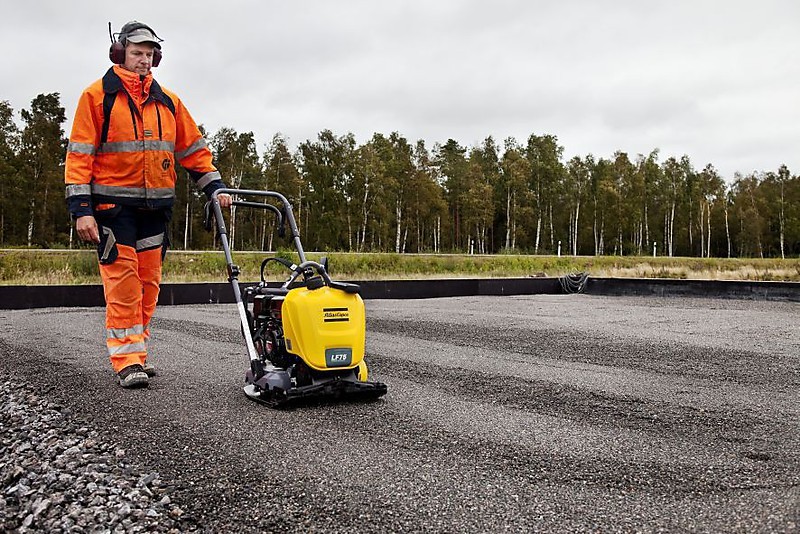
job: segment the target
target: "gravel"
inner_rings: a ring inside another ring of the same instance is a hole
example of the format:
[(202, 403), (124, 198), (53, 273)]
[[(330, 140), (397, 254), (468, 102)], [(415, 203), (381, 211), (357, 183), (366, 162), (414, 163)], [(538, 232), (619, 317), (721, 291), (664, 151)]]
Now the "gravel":
[(159, 372), (148, 389), (128, 391), (118, 387), (103, 350), (103, 309), (0, 310), (0, 399), (3, 403), (0, 530), (72, 531), (345, 532), (796, 532), (800, 523), (800, 303), (750, 301), (538, 295), (367, 302), (367, 349), (371, 375), (389, 385), (389, 395), (375, 403), (315, 405), (289, 410), (271, 410), (247, 400), (240, 390), (246, 362), (234, 305), (163, 306), (154, 319), (151, 357)]
[(192, 525), (182, 520), (183, 510), (170, 498), (170, 488), (164, 486), (158, 472), (148, 472), (129, 462), (124, 449), (100, 437), (98, 431), (75, 417), (69, 408), (51, 403), (20, 383), (6, 380), (0, 383), (0, 433), (3, 437), (0, 443), (0, 531), (35, 532), (184, 532), (192, 529)]

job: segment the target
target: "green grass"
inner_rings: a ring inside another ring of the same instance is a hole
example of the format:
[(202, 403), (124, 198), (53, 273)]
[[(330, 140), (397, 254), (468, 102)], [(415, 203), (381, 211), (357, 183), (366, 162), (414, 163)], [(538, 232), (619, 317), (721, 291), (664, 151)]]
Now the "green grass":
[[(483, 278), (545, 276), (555, 277), (574, 272), (585, 272), (594, 277), (617, 277), (740, 280), (800, 281), (800, 259), (746, 259), (589, 256), (476, 255), (380, 254), (332, 253), (328, 255), (333, 278), (343, 280), (406, 279), (417, 278)], [(56, 251), (19, 249), (0, 251), (0, 282), (4, 285), (63, 285), (100, 283), (95, 251), (90, 250)], [(223, 252), (193, 252), (171, 251), (164, 266), (164, 283), (193, 282), (224, 282), (227, 278)], [(234, 260), (242, 270), (241, 281), (258, 281), (261, 261), (267, 256), (274, 255), (297, 261), (297, 255), (286, 250), (273, 254), (254, 252), (234, 252)], [(273, 263), (268, 270), (268, 280), (284, 280), (287, 274), (279, 265)], [(323, 254), (309, 253), (308, 259), (318, 260)]]

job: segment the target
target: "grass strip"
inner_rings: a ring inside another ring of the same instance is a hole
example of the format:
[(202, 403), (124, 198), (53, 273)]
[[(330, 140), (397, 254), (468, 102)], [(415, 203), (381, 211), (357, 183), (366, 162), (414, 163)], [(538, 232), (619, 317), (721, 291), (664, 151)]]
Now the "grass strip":
[[(432, 278), (500, 278), (541, 276), (556, 277), (571, 273), (585, 272), (594, 277), (612, 277), (774, 281), (800, 281), (800, 259), (720, 258), (585, 256), (420, 254), (365, 253), (329, 253), (331, 275), (338, 280), (376, 280)], [(94, 250), (48, 250), (14, 249), (0, 251), (0, 283), (4, 285), (70, 285), (99, 283), (99, 271)], [(163, 283), (223, 281), (227, 279), (224, 255), (216, 251), (193, 252), (187, 251), (169, 251), (164, 267)], [(234, 260), (242, 270), (241, 281), (259, 280), (261, 262), (265, 257), (276, 256), (298, 262), (297, 254), (291, 251), (265, 252), (234, 252)], [(285, 280), (287, 273), (273, 262), (268, 269), (267, 280)], [(319, 260), (323, 253), (307, 253), (308, 259)]]

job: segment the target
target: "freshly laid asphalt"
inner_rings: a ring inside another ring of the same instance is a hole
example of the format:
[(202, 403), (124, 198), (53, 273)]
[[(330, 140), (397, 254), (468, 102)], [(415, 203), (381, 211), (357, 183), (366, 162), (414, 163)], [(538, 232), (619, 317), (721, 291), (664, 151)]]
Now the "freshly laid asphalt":
[(249, 401), (241, 391), (247, 361), (234, 305), (163, 306), (152, 321), (151, 360), (160, 371), (148, 390), (126, 391), (118, 387), (105, 355), (102, 308), (58, 308), (0, 312), (0, 379), (20, 381), (90, 423), (104, 438), (125, 448), (127, 460), (162, 476), (191, 526), (210, 532), (397, 532), (644, 531), (789, 532), (800, 529), (800, 303), (718, 299), (533, 295), (526, 296), (367, 301), (367, 352), (372, 378), (388, 383), (389, 394), (375, 403), (315, 405), (277, 411)]

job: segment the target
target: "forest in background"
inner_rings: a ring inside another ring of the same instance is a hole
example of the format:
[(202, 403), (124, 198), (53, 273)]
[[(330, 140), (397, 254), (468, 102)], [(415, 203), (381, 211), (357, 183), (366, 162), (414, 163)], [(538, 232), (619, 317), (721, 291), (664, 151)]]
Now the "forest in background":
[[(397, 132), (377, 134), (361, 145), (351, 133), (338, 135), (327, 129), (292, 150), (283, 136), (277, 133), (259, 152), (254, 134), (224, 127), (215, 132), (204, 132), (228, 187), (279, 191), (291, 200), (306, 250), (319, 251), (482, 254), (507, 253), (583, 255), (643, 255), (705, 257), (796, 257), (800, 255), (800, 179), (785, 166), (722, 178), (710, 162), (699, 168), (686, 155), (630, 154), (620, 150), (606, 157), (589, 154), (565, 161), (556, 135), (532, 133), (526, 140), (486, 138), (480, 145), (466, 147), (451, 139), (428, 146), (424, 140), (410, 141)], [(20, 110), (21, 128), (8, 101), (0, 101), (0, 247), (79, 248), (64, 202), (65, 112), (57, 92), (34, 97), (29, 108)], [(171, 240), (173, 249), (202, 250), (215, 248), (214, 236), (202, 228), (204, 196), (194, 189), (185, 171), (179, 168), (175, 207), (171, 224)], [(229, 228), (232, 245), (239, 250), (273, 250), (274, 221), (267, 211), (233, 208)]]

